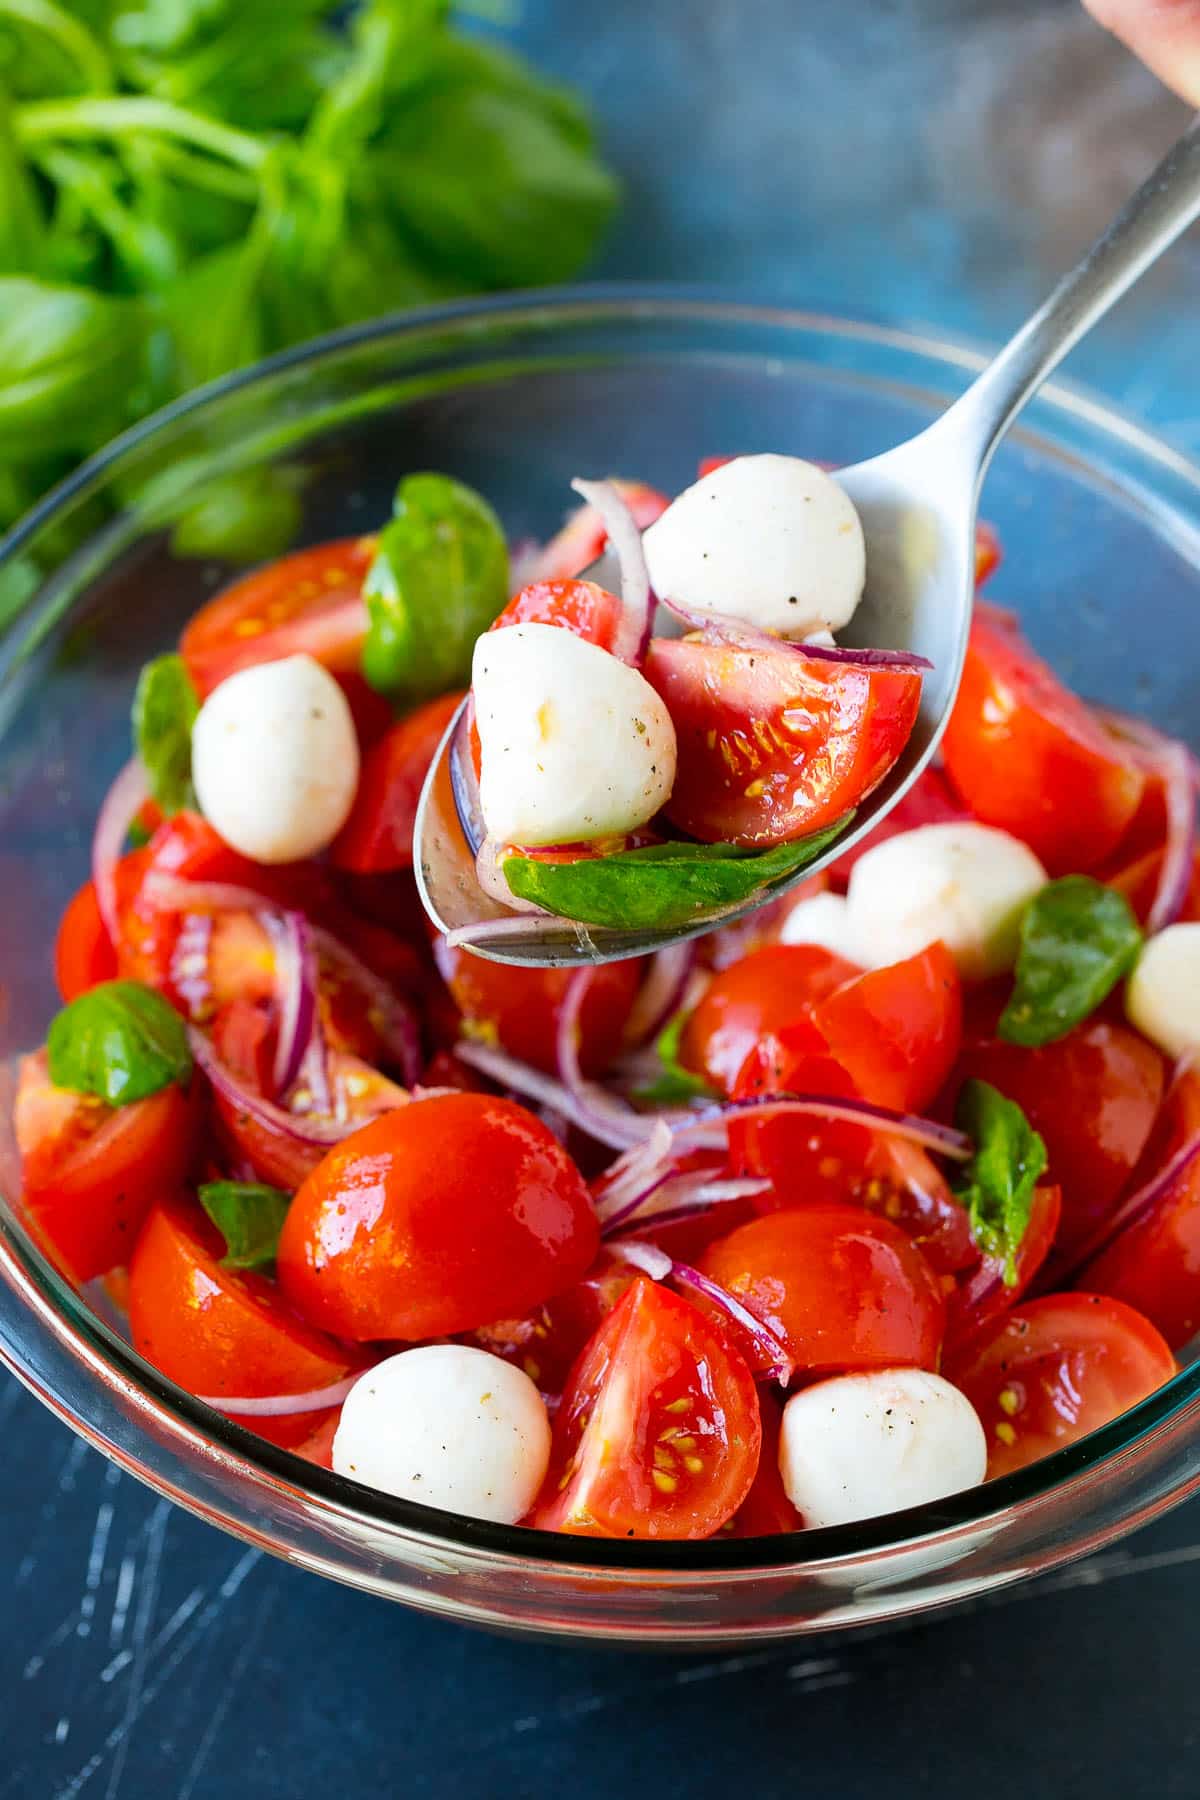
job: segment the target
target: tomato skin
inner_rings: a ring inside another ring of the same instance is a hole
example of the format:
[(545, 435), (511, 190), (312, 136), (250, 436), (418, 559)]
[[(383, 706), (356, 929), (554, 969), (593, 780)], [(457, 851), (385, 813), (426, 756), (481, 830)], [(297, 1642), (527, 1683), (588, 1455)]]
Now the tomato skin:
[(677, 774), (665, 814), (679, 829), (705, 842), (729, 841), (759, 847), (794, 839), (833, 824), (877, 786), (899, 755), (912, 730), (920, 701), (921, 679), (917, 672), (893, 668), (873, 669), (806, 658), (792, 649), (773, 652), (689, 639), (652, 639), (644, 673), (669, 708), (677, 733)]
[[(272, 1282), (260, 1274), (223, 1268), (224, 1242), (195, 1200), (178, 1194), (158, 1201), (145, 1221), (130, 1265), (129, 1318), (134, 1347), (171, 1379), (198, 1396), (268, 1397), (329, 1387), (345, 1379), (359, 1363), (356, 1354), (297, 1318)], [(332, 1410), (267, 1417), (239, 1417), (235, 1421), (282, 1446), (302, 1445)]]
[(735, 1538), (757, 1537), (797, 1531), (803, 1529), (803, 1519), (786, 1495), (779, 1466), (779, 1448), (783, 1410), (779, 1402), (769, 1390), (760, 1387), (759, 1398), (762, 1434), (761, 1451), (753, 1482), (741, 1506), (727, 1526), (728, 1534)]
[[(1200, 1162), (1193, 1161), (1167, 1188), (1149, 1214), (1127, 1227), (1080, 1273), (1080, 1282), (1092, 1291), (1108, 1294), (1145, 1313), (1173, 1348), (1183, 1347), (1200, 1327)], [(1188, 1070), (1173, 1083), (1142, 1158), (1127, 1186), (1131, 1194), (1147, 1184), (1200, 1130), (1200, 1074)]]
[(946, 1335), (947, 1356), (982, 1332), (1013, 1307), (1029, 1289), (1053, 1250), (1061, 1216), (1061, 1189), (1048, 1183), (1035, 1188), (1028, 1225), (1015, 1257), (1015, 1281), (1010, 1285), (1005, 1284), (1003, 1260), (992, 1256), (984, 1257), (975, 1271), (957, 1284), (948, 1297)]
[(1019, 1105), (1046, 1143), (1049, 1159), (1047, 1180), (1062, 1187), (1062, 1214), (1057, 1247), (1067, 1257), (1088, 1240), (1110, 1212), (1145, 1147), (1157, 1117), (1164, 1090), (1165, 1064), (1158, 1050), (1124, 1025), (1093, 1018), (1056, 1042), (1031, 1050), (995, 1038), (967, 1046), (955, 1072), (955, 1087), (970, 1078), (985, 1080)]
[(1094, 869), (1113, 852), (1137, 810), (1144, 788), (1143, 770), (1016, 632), (977, 615), (972, 627), (961, 686), (942, 743), (946, 775), (978, 820), (1006, 830), (1028, 843), (1053, 875)]
[(56, 937), (54, 955), (56, 981), (62, 1000), (69, 1002), (99, 983), (117, 976), (117, 957), (100, 913), (94, 883), (89, 879), (75, 893), (62, 916)]
[(570, 1376), (556, 1420), (550, 1468), (543, 1494), (529, 1522), (542, 1529), (591, 1536), (694, 1540), (710, 1536), (735, 1514), (748, 1494), (759, 1462), (762, 1437), (757, 1394), (748, 1367), (718, 1326), (677, 1295), (639, 1276), (584, 1349)]
[(329, 1152), (298, 1191), (283, 1228), (277, 1264), (281, 1288), (304, 1317), (341, 1337), (416, 1339), (472, 1330), (500, 1317), (518, 1317), (574, 1283), (592, 1263), (600, 1236), (586, 1186), (571, 1159), (540, 1120), (510, 1101), (462, 1092), (424, 1098), (372, 1122)]
[(336, 674), (357, 674), (368, 623), (361, 589), (375, 553), (374, 538), (338, 540), (295, 552), (240, 578), (207, 603), (192, 618), (181, 636), (180, 651), (201, 699), (238, 669), (306, 652)]
[[(509, 1054), (553, 1074), (557, 1067), (556, 1042), (558, 1020), (574, 970), (520, 968), (486, 961), (460, 948), (442, 952), (440, 965), (454, 1001), (463, 1017), (466, 1037), (499, 1044)], [(580, 1063), (586, 1075), (601, 1074), (621, 1048), (623, 1031), (644, 973), (644, 961), (636, 959), (595, 966), (580, 1008)]]
[(823, 947), (810, 945), (771, 945), (751, 952), (717, 974), (687, 1020), (679, 1044), (680, 1061), (717, 1088), (731, 1094), (746, 1059), (764, 1035), (802, 1023), (813, 1004), (859, 973), (857, 966)]
[(956, 964), (946, 946), (939, 941), (911, 958), (857, 976), (820, 1001), (813, 1009), (813, 1021), (833, 1058), (850, 1074), (856, 1091), (867, 1100), (902, 1111), (922, 1111), (942, 1088), (954, 1065), (962, 1040), (962, 988)]
[(812, 1375), (900, 1365), (936, 1369), (944, 1330), (945, 1303), (941, 1287), (924, 1256), (897, 1227), (854, 1206), (814, 1204), (759, 1217), (709, 1248), (701, 1263), (703, 1272), (733, 1293), (782, 1339), (799, 1372)]
[(56, 1266), (72, 1281), (80, 1284), (127, 1262), (140, 1225), (154, 1200), (182, 1185), (192, 1158), (198, 1114), (193, 1099), (174, 1083), (141, 1101), (113, 1109), (97, 1098), (56, 1089), (50, 1081), (45, 1051), (22, 1058), (14, 1116), (15, 1132), (21, 1157), (24, 1204), (35, 1231)]
[(512, 598), (489, 629), (496, 630), (523, 623), (540, 623), (561, 627), (605, 650), (611, 650), (623, 622), (623, 606), (619, 598), (594, 582), (564, 579), (531, 581)]
[[(1105, 874), (1106, 884), (1124, 895), (1141, 924), (1145, 926), (1158, 889), (1164, 852), (1161, 848), (1154, 848), (1144, 852), (1133, 860), (1122, 864), (1115, 871)], [(1178, 922), (1195, 922), (1200, 920), (1200, 854), (1194, 860), (1192, 873)]]
[(497, 1321), (471, 1332), (466, 1340), (522, 1369), (544, 1394), (561, 1396), (572, 1369), (585, 1346), (627, 1291), (636, 1274), (631, 1266), (602, 1254), (582, 1280), (546, 1301), (521, 1318)]
[(1176, 1372), (1175, 1359), (1155, 1327), (1139, 1313), (1119, 1301), (1093, 1293), (1052, 1294), (1010, 1311), (947, 1363), (946, 1377), (963, 1390), (983, 1422), (989, 1448), (988, 1479), (1008, 1474), (1085, 1437), (1155, 1391)]
[(425, 704), (391, 727), (367, 752), (363, 760), (355, 799), (349, 817), (329, 850), (333, 866), (356, 873), (369, 874), (409, 868), (413, 865), (413, 831), (417, 807), (425, 776), (452, 717), (464, 695), (454, 691)]

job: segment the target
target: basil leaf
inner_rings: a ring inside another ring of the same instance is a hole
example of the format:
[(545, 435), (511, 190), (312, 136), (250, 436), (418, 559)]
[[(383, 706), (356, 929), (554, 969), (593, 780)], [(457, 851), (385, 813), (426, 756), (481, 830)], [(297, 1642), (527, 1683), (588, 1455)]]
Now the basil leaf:
[(668, 1022), (655, 1042), (655, 1051), (662, 1066), (662, 1072), (646, 1087), (634, 1091), (634, 1097), (643, 1103), (662, 1106), (685, 1104), (696, 1099), (717, 1098), (717, 1092), (704, 1079), (682, 1065), (678, 1059), (679, 1043), (689, 1015), (681, 1011)]
[(135, 746), (145, 769), (152, 796), (168, 816), (196, 804), (191, 777), (191, 735), (200, 704), (182, 657), (170, 652), (143, 666), (136, 688), (132, 719)]
[(91, 293), (82, 288), (54, 285), (16, 275), (0, 277), (0, 453), (26, 458), (36, 454), (90, 449), (121, 428), (135, 414), (137, 394), (143, 378), (147, 332), (145, 311), (140, 301)]
[(397, 489), (391, 522), (384, 527), (364, 589), (369, 622), (362, 671), (373, 686), (410, 704), (467, 683), (474, 644), (503, 608), (508, 598), (508, 557), (502, 529), (489, 504), (473, 490), (442, 474), (416, 474), (405, 477)]
[(96, 1095), (114, 1107), (148, 1097), (173, 1082), (186, 1082), (191, 1075), (192, 1059), (182, 1018), (159, 993), (135, 981), (117, 980), (102, 983), (77, 998), (57, 1014), (50, 1027), (47, 1046), (50, 1078), (56, 1087)]
[(1062, 1037), (1096, 1009), (1135, 962), (1143, 942), (1142, 932), (1125, 896), (1086, 876), (1071, 875), (1047, 884), (1023, 911), (1014, 991), (998, 1025), (999, 1036), (1025, 1047), (1038, 1047)]
[(198, 1190), (198, 1197), (205, 1211), (224, 1238), (227, 1249), (222, 1265), (232, 1269), (260, 1269), (275, 1262), (280, 1234), (291, 1200), (291, 1194), (265, 1184), (231, 1181), (204, 1183)]
[(844, 831), (853, 815), (849, 813), (831, 827), (800, 840), (755, 853), (727, 843), (711, 845), (675, 842), (565, 863), (549, 863), (513, 852), (500, 863), (511, 892), (553, 914), (585, 924), (631, 930), (672, 929), (694, 923), (746, 900), (771, 883), (789, 876), (816, 859)]
[(960, 1202), (967, 1208), (974, 1240), (984, 1254), (1002, 1261), (1004, 1284), (1012, 1286), (1017, 1280), (1016, 1255), (1029, 1223), (1035, 1186), (1047, 1167), (1048, 1157), (1043, 1138), (1033, 1130), (1021, 1108), (983, 1080), (970, 1080), (963, 1087), (956, 1109), (956, 1124), (971, 1137), (975, 1149), (956, 1190)]

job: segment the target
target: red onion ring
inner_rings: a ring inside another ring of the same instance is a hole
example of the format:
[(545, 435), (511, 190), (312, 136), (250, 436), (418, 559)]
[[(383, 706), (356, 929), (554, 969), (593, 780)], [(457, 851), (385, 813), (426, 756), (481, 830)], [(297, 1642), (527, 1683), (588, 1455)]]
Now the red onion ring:
[(674, 1265), (672, 1259), (658, 1247), (647, 1242), (618, 1240), (608, 1244), (607, 1248), (612, 1255), (638, 1269), (654, 1281), (663, 1281), (671, 1275)]
[(123, 852), (129, 829), (141, 807), (149, 797), (147, 777), (142, 763), (135, 757), (124, 766), (110, 787), (97, 816), (91, 851), (91, 872), (99, 911), (113, 949), (118, 947), (120, 935), (115, 873), (117, 862)]
[(795, 1372), (795, 1365), (782, 1341), (740, 1301), (725, 1288), (689, 1265), (676, 1262), (672, 1266), (671, 1279), (675, 1285), (690, 1291), (731, 1318), (753, 1345), (760, 1359), (760, 1372), (775, 1380), (784, 1388), (789, 1384)]
[(676, 1146), (690, 1141), (697, 1145), (711, 1143), (713, 1127), (724, 1127), (730, 1119), (750, 1117), (767, 1118), (778, 1115), (809, 1115), (833, 1121), (852, 1123), (902, 1138), (955, 1160), (968, 1160), (973, 1150), (967, 1135), (941, 1123), (863, 1101), (807, 1094), (781, 1096), (764, 1096), (712, 1106), (677, 1124), (673, 1133)]
[[(620, 1138), (619, 1147), (625, 1148), (644, 1139), (650, 1130), (649, 1123), (598, 1083), (585, 1079), (579, 1063), (582, 1006), (596, 973), (591, 966), (575, 971), (567, 985), (559, 1013), (556, 1037), (556, 1060), (559, 1079), (574, 1103), (576, 1114), (585, 1120), (584, 1129), (601, 1141), (615, 1142)], [(604, 1136), (605, 1131), (617, 1135)]]
[(1107, 708), (1094, 708), (1097, 718), (1109, 733), (1133, 749), (1146, 773), (1155, 775), (1163, 782), (1167, 832), (1157, 887), (1146, 918), (1146, 934), (1153, 935), (1177, 920), (1185, 905), (1193, 873), (1196, 845), (1196, 792), (1200, 768), (1188, 745), (1157, 730), (1145, 721)]
[(652, 611), (650, 582), (641, 532), (625, 499), (611, 481), (592, 481), (575, 478), (570, 485), (599, 515), (620, 567), (622, 590), (622, 622), (611, 648), (612, 655), (639, 670), (644, 664), (650, 639)]
[(1190, 1168), (1200, 1154), (1200, 1131), (1186, 1140), (1156, 1175), (1124, 1200), (1076, 1255), (1067, 1270), (1053, 1270), (1056, 1287), (1075, 1281), (1092, 1261), (1109, 1248), (1117, 1238), (1147, 1217), (1180, 1177)]
[(360, 1127), (362, 1121), (354, 1122), (294, 1114), (255, 1093), (239, 1080), (216, 1053), (207, 1037), (194, 1026), (188, 1026), (188, 1038), (193, 1057), (216, 1092), (238, 1110), (246, 1113), (268, 1128), (305, 1145), (330, 1146), (343, 1140)]
[(212, 1003), (212, 991), (209, 976), (209, 960), (213, 927), (212, 915), (205, 913), (189, 913), (184, 916), (170, 959), (171, 984), (185, 1004), (192, 1020), (204, 1017)]
[(623, 1038), (626, 1046), (635, 1047), (655, 1039), (681, 1005), (697, 955), (697, 947), (694, 939), (668, 947), (655, 953), (626, 1022)]
[(341, 1382), (322, 1388), (294, 1394), (257, 1397), (195, 1396), (205, 1405), (224, 1414), (251, 1417), (281, 1417), (340, 1406), (366, 1371), (361, 1370)]
[[(321, 1066), (316, 1082), (308, 1082), (314, 1088), (314, 1107), (319, 1113), (329, 1111), (329, 1090), (317, 1001), (318, 983), (317, 960), (307, 917), (292, 910), (277, 916), (264, 910), (260, 916), (273, 942), (275, 957), (277, 1024), (277, 1041), (273, 1073), (273, 1093), (283, 1097), (291, 1090), (315, 1040), (317, 1054), (311, 1060)], [(324, 1086), (324, 1105), (315, 1089)]]
[[(616, 1229), (643, 1229), (694, 1220), (716, 1206), (756, 1197), (770, 1190), (771, 1181), (756, 1177), (712, 1179), (711, 1172), (702, 1170), (678, 1175), (667, 1175), (615, 1211), (609, 1210), (603, 1225), (604, 1236)], [(656, 1203), (651, 1207), (646, 1203), (653, 1198)]]
[(459, 1059), (500, 1085), (553, 1110), (600, 1143), (617, 1150), (626, 1150), (643, 1145), (652, 1127), (652, 1121), (637, 1114), (606, 1095), (607, 1108), (584, 1103), (560, 1081), (532, 1068), (503, 1051), (472, 1042), (459, 1042), (454, 1053)]
[(665, 597), (661, 602), (667, 610), (712, 642), (720, 642), (739, 649), (792, 653), (814, 660), (877, 668), (894, 668), (915, 671), (930, 670), (935, 666), (926, 658), (915, 653), (874, 648), (854, 648), (833, 644), (789, 640), (771, 633), (760, 631), (729, 615), (698, 612)]

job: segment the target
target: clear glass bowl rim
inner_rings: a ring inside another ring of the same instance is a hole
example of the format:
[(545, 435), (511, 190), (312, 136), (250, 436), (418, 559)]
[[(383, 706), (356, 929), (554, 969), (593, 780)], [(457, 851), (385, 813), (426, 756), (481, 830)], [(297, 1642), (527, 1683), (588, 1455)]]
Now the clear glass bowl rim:
[[(96, 1385), (90, 1410), (77, 1408), (39, 1379), (35, 1358), (0, 1342), (0, 1359), (53, 1411), (94, 1446), (171, 1498), (192, 1504), (158, 1469), (141, 1463), (105, 1434), (106, 1393), (135, 1403), (180, 1461), (213, 1451), (239, 1478), (281, 1500), (299, 1494), (307, 1512), (393, 1536), (399, 1560), (413, 1544), (480, 1552), (511, 1565), (679, 1576), (793, 1574), (799, 1579), (894, 1550), (948, 1547), (961, 1536), (1002, 1527), (1043, 1502), (1063, 1503), (1160, 1436), (1190, 1427), (1200, 1436), (1200, 1363), (1191, 1365), (1150, 1397), (1084, 1440), (1014, 1474), (945, 1500), (849, 1525), (755, 1539), (689, 1542), (581, 1538), (498, 1525), (396, 1499), (306, 1462), (230, 1422), (161, 1375), (88, 1308), (27, 1239), (0, 1214), (0, 1275), (26, 1314), (90, 1373)], [(197, 389), (122, 434), (53, 489), (0, 543), (0, 573), (48, 523), (149, 440), (244, 389), (365, 345), (414, 337), (433, 329), (507, 320), (513, 324), (655, 321), (720, 327), (740, 324), (846, 340), (935, 361), (960, 382), (987, 364), (988, 354), (959, 340), (821, 312), (752, 304), (678, 288), (597, 284), (464, 300), (383, 317), (306, 343)], [(1082, 424), (1154, 466), (1200, 505), (1200, 467), (1141, 423), (1075, 386), (1054, 381), (1042, 389), (1037, 408)], [(37, 605), (36, 593), (6, 624), (0, 642), (6, 646)], [(1093, 467), (1092, 461), (1026, 430), (1040, 450)], [(252, 1535), (243, 1523), (208, 1505), (203, 1515), (244, 1537)], [(842, 370), (846, 379), (883, 386), (885, 377)], [(1163, 1503), (1180, 1500), (1200, 1482), (1199, 1474)]]

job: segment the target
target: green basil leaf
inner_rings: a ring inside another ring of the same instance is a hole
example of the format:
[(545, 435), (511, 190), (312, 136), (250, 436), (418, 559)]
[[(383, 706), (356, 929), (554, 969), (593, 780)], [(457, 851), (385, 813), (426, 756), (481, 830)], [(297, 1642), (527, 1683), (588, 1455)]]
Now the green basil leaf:
[(55, 1086), (94, 1095), (117, 1107), (152, 1095), (173, 1082), (185, 1083), (191, 1075), (192, 1060), (183, 1019), (159, 993), (135, 981), (117, 980), (102, 983), (77, 998), (57, 1014), (50, 1027), (47, 1046), (50, 1078)]
[(854, 814), (849, 813), (831, 827), (803, 839), (756, 853), (734, 845), (673, 842), (567, 863), (551, 863), (513, 852), (500, 864), (512, 893), (554, 914), (584, 924), (631, 930), (674, 929), (695, 923), (750, 898), (765, 887), (795, 873), (816, 859), (846, 828)]
[(1014, 1285), (1017, 1279), (1016, 1256), (1029, 1223), (1035, 1186), (1048, 1165), (1045, 1141), (1033, 1130), (1021, 1108), (985, 1081), (971, 1080), (964, 1085), (956, 1109), (956, 1124), (971, 1137), (975, 1149), (955, 1190), (960, 1201), (967, 1208), (974, 1240), (984, 1254), (1002, 1261), (1004, 1283)]
[(661, 1106), (683, 1105), (695, 1099), (717, 1098), (717, 1092), (704, 1079), (682, 1065), (678, 1056), (680, 1040), (689, 1015), (681, 1011), (668, 1022), (655, 1042), (655, 1050), (661, 1065), (661, 1073), (646, 1087), (636, 1090), (634, 1097), (645, 1104)]
[(280, 1234), (291, 1200), (291, 1194), (265, 1184), (230, 1181), (204, 1183), (198, 1190), (198, 1197), (207, 1214), (224, 1238), (227, 1249), (222, 1265), (232, 1269), (260, 1269), (275, 1262)]
[(135, 693), (132, 722), (135, 746), (146, 772), (151, 794), (167, 816), (196, 805), (191, 776), (191, 734), (199, 709), (198, 697), (181, 655), (168, 653), (143, 666)]
[(57, 286), (19, 276), (0, 276), (0, 455), (24, 457), (63, 450), (83, 451), (99, 444), (135, 415), (138, 390), (145, 374), (146, 314), (140, 301), (100, 295), (81, 288)]
[(1012, 1043), (1034, 1048), (1057, 1040), (1093, 1013), (1137, 960), (1144, 937), (1125, 896), (1084, 875), (1071, 875), (1047, 884), (1023, 911), (1014, 991), (998, 1024), (999, 1035)]
[(474, 644), (507, 603), (508, 561), (504, 535), (493, 510), (479, 494), (448, 476), (415, 473), (402, 479), (396, 492), (393, 518), (384, 528), (364, 588), (369, 624), (363, 659), (363, 673), (375, 688), (411, 704), (467, 682)]

